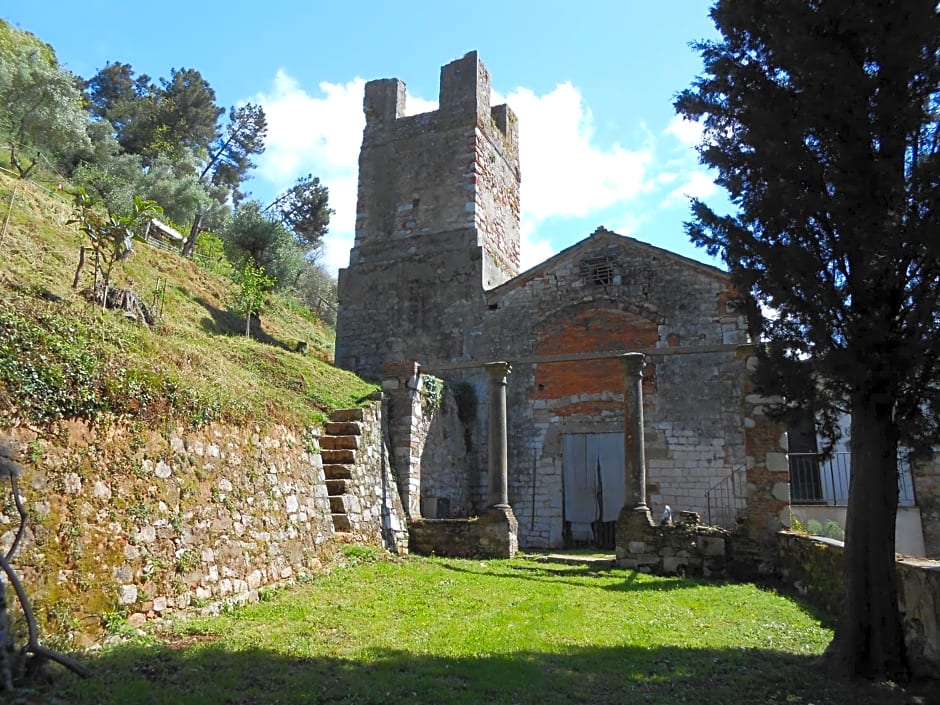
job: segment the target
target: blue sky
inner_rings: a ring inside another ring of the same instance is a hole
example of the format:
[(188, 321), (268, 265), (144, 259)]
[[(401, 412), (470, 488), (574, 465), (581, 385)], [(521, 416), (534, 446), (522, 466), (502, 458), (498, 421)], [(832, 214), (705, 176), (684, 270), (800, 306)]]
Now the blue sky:
[(156, 79), (182, 67), (198, 69), (216, 91), (220, 106), (251, 102), (263, 104), (269, 119), (268, 146), (247, 189), (266, 203), (301, 176), (313, 173), (329, 186), (334, 215), (323, 261), (332, 269), (346, 265), (354, 227), (358, 151), (362, 133), (362, 90), (365, 80), (397, 76), (407, 84), (409, 113), (436, 108), (440, 67), (475, 48), (488, 68), (497, 100), (506, 100), (519, 116), (522, 169), (523, 266), (531, 266), (590, 234), (598, 225), (712, 264), (718, 264), (688, 242), (683, 229), (690, 194), (720, 205), (724, 202), (693, 150), (699, 134), (695, 126), (676, 119), (672, 99), (694, 79), (702, 64), (688, 42), (715, 36), (706, 0), (580, 0), (477, 0), (473, 2), (352, 0), (325, 3), (275, 0), (259, 3), (166, 0), (151, 4), (96, 0), (77, 3), (4, 0), (0, 16), (53, 46), (62, 65), (86, 79), (109, 61), (124, 62)]

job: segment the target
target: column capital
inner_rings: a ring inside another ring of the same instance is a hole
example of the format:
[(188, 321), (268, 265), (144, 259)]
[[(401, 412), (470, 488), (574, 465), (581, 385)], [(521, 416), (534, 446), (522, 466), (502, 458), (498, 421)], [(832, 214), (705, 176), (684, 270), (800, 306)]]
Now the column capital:
[(495, 361), (484, 364), (490, 381), (499, 384), (506, 384), (506, 377), (511, 371), (511, 365), (505, 361)]
[(628, 352), (618, 356), (625, 374), (642, 377), (642, 372), (646, 363), (646, 354), (638, 352)]

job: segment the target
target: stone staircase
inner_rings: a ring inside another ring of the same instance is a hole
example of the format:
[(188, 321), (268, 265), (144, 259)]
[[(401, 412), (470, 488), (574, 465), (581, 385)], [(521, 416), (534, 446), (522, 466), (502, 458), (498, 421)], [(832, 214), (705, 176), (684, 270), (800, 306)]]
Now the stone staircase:
[(325, 423), (324, 433), (320, 439), (320, 447), (330, 504), (333, 524), (338, 538), (348, 536), (352, 526), (347, 511), (347, 499), (351, 486), (356, 451), (359, 447), (362, 433), (363, 409), (346, 409), (333, 411), (330, 422)]

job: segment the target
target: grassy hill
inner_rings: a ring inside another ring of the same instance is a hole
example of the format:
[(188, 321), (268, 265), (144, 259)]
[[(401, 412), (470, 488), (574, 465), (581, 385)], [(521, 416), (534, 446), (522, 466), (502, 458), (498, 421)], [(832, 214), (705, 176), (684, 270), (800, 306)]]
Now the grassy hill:
[[(71, 287), (84, 237), (70, 221), (74, 210), (66, 188), (17, 179), (0, 170), (0, 364), (0, 427), (24, 422), (38, 426), (65, 417), (93, 418), (109, 412), (147, 421), (181, 420), (193, 425), (214, 421), (233, 423), (306, 425), (322, 423), (331, 409), (359, 405), (376, 387), (332, 366), (333, 331), (313, 313), (290, 299), (271, 294), (250, 339), (244, 336), (244, 320), (231, 309), (235, 287), (218, 258), (200, 263), (138, 241), (126, 262), (115, 264), (111, 285), (133, 290), (158, 316), (152, 327), (91, 303), (86, 293), (92, 286), (92, 267), (86, 264), (76, 288)], [(299, 340), (308, 343), (306, 353), (295, 352)]]

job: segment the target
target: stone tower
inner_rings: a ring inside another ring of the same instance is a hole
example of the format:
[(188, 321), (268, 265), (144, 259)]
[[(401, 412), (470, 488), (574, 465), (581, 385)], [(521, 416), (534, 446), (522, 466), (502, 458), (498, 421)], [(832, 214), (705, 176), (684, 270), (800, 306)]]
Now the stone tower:
[(335, 364), (376, 380), (385, 362), (408, 359), (430, 362), (455, 362), (469, 358), (480, 334), (485, 303), (483, 292), (514, 277), (519, 272), (520, 240), (519, 230), (520, 186), (517, 120), (507, 105), (490, 106), (490, 76), (475, 51), (441, 68), (439, 110), (405, 117), (405, 85), (400, 79), (380, 79), (366, 83), (364, 102), (366, 121), (359, 161), (359, 183), (355, 241), (348, 268), (340, 270)]

